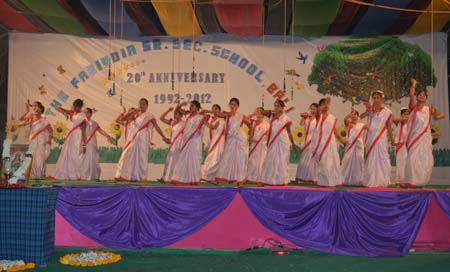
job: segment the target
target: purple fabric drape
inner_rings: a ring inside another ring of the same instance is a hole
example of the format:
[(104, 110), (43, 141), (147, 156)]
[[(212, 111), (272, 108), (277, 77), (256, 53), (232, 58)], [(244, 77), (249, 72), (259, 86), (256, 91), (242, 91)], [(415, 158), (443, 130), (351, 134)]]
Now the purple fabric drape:
[(450, 218), (450, 191), (435, 191), (434, 194), (435, 198), (439, 205), (442, 211)]
[(297, 190), (242, 189), (241, 194), (248, 206), (263, 225), (281, 236), (302, 247), (333, 253), (358, 256), (401, 256), (407, 254), (413, 242), (430, 203), (431, 196), (430, 192), (361, 192), (339, 191)]
[(137, 187), (77, 187), (63, 187), (59, 193), (56, 207), (60, 214), (81, 233), (94, 240), (108, 247), (135, 249), (150, 247), (163, 247), (178, 241), (184, 238), (198, 230), (226, 208), (236, 194), (237, 190), (232, 188), (227, 189), (219, 188), (199, 188)]

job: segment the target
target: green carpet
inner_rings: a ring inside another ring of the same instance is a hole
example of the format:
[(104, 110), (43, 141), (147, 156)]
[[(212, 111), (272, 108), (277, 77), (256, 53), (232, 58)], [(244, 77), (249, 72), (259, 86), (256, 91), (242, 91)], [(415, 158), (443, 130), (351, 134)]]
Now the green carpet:
[(272, 256), (267, 249), (259, 249), (248, 251), (218, 251), (196, 250), (161, 249), (134, 251), (113, 251), (122, 255), (122, 260), (117, 263), (98, 267), (74, 267), (63, 265), (56, 261), (60, 257), (69, 253), (79, 253), (81, 249), (67, 248), (57, 248), (55, 252), (55, 261), (47, 266), (32, 271), (105, 271), (112, 272), (117, 271), (124, 272), (140, 271), (177, 272), (200, 271), (217, 272), (222, 271), (231, 272), (248, 271), (267, 272), (271, 271), (294, 272), (350, 272), (354, 271), (363, 272), (395, 272), (450, 271), (450, 253), (437, 252), (429, 253), (412, 253), (404, 257), (392, 258), (374, 258), (339, 256), (311, 251), (295, 251), (288, 255), (280, 256)]

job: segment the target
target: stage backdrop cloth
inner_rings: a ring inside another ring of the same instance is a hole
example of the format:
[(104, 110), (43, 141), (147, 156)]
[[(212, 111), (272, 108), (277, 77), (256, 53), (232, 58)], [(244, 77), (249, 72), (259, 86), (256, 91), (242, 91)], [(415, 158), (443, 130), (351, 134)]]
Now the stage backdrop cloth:
[(193, 189), (182, 188), (116, 187), (68, 187), (61, 189), (56, 208), (64, 218), (83, 234), (108, 247), (136, 249), (151, 247), (163, 247), (180, 240), (198, 230), (220, 213), (230, 203), (237, 191), (233, 189), (199, 188)]
[(68, 187), (61, 189), (57, 203), (57, 211), (81, 233), (105, 246), (130, 249), (167, 246), (181, 240), (204, 226), (225, 209), (238, 191), (259, 222), (270, 230), (300, 247), (309, 248), (336, 254), (359, 256), (401, 256), (407, 254), (415, 239), (432, 197), (432, 192), (423, 191), (415, 192), (378, 192), (311, 190), (259, 189), (249, 188), (200, 188), (140, 187)]
[(435, 192), (435, 198), (441, 208), (441, 209), (449, 218), (450, 220), (450, 191), (439, 191)]

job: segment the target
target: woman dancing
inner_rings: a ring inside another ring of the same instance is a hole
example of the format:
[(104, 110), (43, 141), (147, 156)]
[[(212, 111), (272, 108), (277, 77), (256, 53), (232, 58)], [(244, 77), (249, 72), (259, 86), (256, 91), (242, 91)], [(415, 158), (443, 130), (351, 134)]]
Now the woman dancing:
[(221, 118), (217, 116), (221, 113), (221, 107), (217, 104), (213, 104), (211, 113), (213, 114), (206, 125), (209, 129), (209, 141), (210, 143), (207, 156), (204, 162), (202, 169), (202, 181), (210, 182), (215, 184), (215, 178), (224, 149), (225, 143), (225, 121)]
[(159, 181), (163, 183), (169, 182), (171, 181), (175, 166), (180, 154), (180, 149), (182, 141), (182, 136), (185, 123), (182, 119), (183, 117), (183, 112), (176, 108), (173, 114), (173, 119), (167, 119), (166, 117), (168, 113), (175, 109), (171, 107), (161, 115), (160, 120), (164, 123), (170, 126), (171, 132), (171, 142), (169, 147), (169, 151), (167, 156), (162, 178)]
[(147, 179), (148, 159), (148, 148), (151, 142), (152, 131), (153, 127), (166, 143), (170, 143), (170, 139), (166, 138), (157, 123), (153, 115), (147, 111), (148, 107), (148, 100), (142, 97), (139, 101), (139, 110), (134, 109), (129, 111), (129, 112), (121, 117), (119, 121), (126, 123), (127, 122), (133, 122), (135, 127), (132, 132), (132, 134), (129, 134), (121, 155), (115, 177), (116, 180), (127, 181), (144, 181)]
[(204, 126), (208, 119), (208, 116), (205, 116), (199, 113), (201, 106), (199, 102), (194, 100), (190, 102), (190, 106), (188, 111), (181, 108), (187, 104), (187, 102), (182, 103), (177, 106), (177, 110), (181, 111), (184, 114), (188, 114), (184, 125), (179, 156), (175, 166), (171, 182), (175, 184), (181, 184), (185, 185), (187, 184), (194, 185), (200, 183), (201, 173), (202, 151), (202, 137)]
[(103, 129), (101, 129), (97, 122), (91, 119), (93, 112), (91, 108), (85, 108), (83, 111), (87, 119), (86, 124), (86, 137), (87, 135), (86, 144), (86, 152), (81, 155), (81, 180), (99, 180), (101, 171), (99, 164), (99, 157), (97, 149), (97, 140), (96, 136), (97, 132), (105, 137), (109, 143), (113, 142), (111, 136), (106, 133)]
[(72, 110), (65, 109), (57, 106), (56, 110), (62, 114), (71, 121), (71, 127), (67, 135), (56, 165), (54, 175), (48, 178), (62, 180), (76, 180), (80, 179), (80, 155), (86, 152), (86, 115), (81, 111), (83, 106), (83, 102), (80, 98), (73, 101)]
[(287, 185), (289, 181), (289, 170), (290, 145), (296, 150), (299, 148), (295, 145), (290, 128), (292, 122), (288, 116), (284, 113), (285, 103), (281, 100), (276, 100), (274, 103), (274, 107), (273, 114), (271, 114), (270, 128), (269, 129), (267, 143), (267, 153), (263, 164), (261, 176), (258, 182), (259, 184), (276, 185)]
[(409, 107), (411, 111), (411, 115), (408, 124), (408, 132), (406, 140), (407, 155), (405, 171), (405, 184), (411, 187), (422, 187), (428, 183), (432, 172), (434, 161), (432, 150), (432, 136), (430, 126), (431, 117), (437, 120), (445, 119), (445, 115), (441, 112), (432, 107), (426, 106), (428, 95), (425, 89), (420, 89), (414, 97), (416, 86), (416, 80), (412, 78), (411, 82)]
[(44, 106), (38, 102), (39, 104), (33, 105), (34, 114), (32, 114), (28, 117), (24, 118), (22, 122), (18, 125), (21, 126), (30, 125), (30, 134), (29, 138), (30, 144), (35, 144), (35, 149), (33, 155), (33, 159), (31, 171), (31, 179), (42, 179), (46, 178), (46, 161), (50, 153), (50, 149), (52, 138), (53, 133), (52, 128), (48, 120), (43, 114), (45, 110)]
[(296, 182), (302, 182), (312, 184), (317, 184), (318, 176), (318, 169), (317, 160), (313, 159), (312, 155), (317, 143), (318, 137), (317, 132), (316, 134), (317, 129), (319, 113), (317, 103), (312, 103), (309, 108), (310, 111), (309, 114), (306, 112), (301, 114), (301, 119), (300, 124), (304, 126), (305, 130), (305, 141), (301, 150), (301, 156), (297, 167)]
[(268, 122), (264, 120), (264, 108), (258, 107), (252, 115), (248, 116), (248, 118), (255, 116), (257, 120), (251, 120), (251, 127), (250, 134), (251, 144), (251, 148), (249, 152), (248, 166), (247, 173), (247, 182), (253, 183), (257, 183), (261, 176), (264, 162), (266, 157), (267, 151), (267, 139), (269, 132), (270, 126)]
[(354, 185), (358, 186), (362, 185), (364, 177), (364, 132), (368, 133), (367, 132), (367, 126), (359, 121), (359, 112), (353, 109), (345, 118), (345, 124), (347, 128), (347, 144), (344, 153), (344, 157), (342, 161), (343, 185)]
[(238, 185), (244, 184), (246, 179), (248, 156), (248, 144), (246, 135), (243, 129), (244, 124), (250, 127), (250, 123), (246, 120), (245, 115), (238, 112), (239, 105), (240, 103), (238, 98), (231, 98), (229, 102), (230, 112), (228, 113), (224, 112), (218, 115), (220, 117), (224, 117), (226, 122), (225, 139), (225, 146), (223, 154), (216, 176), (215, 181), (220, 182), (235, 183)]
[(361, 114), (361, 118), (368, 116), (368, 132), (365, 139), (366, 149), (366, 156), (365, 169), (369, 169), (364, 173), (364, 185), (368, 187), (386, 187), (390, 184), (391, 164), (388, 152), (388, 139), (393, 143), (391, 126), (393, 117), (391, 110), (382, 103), (384, 99), (384, 93), (379, 90), (372, 93), (373, 106), (366, 105), (366, 112)]

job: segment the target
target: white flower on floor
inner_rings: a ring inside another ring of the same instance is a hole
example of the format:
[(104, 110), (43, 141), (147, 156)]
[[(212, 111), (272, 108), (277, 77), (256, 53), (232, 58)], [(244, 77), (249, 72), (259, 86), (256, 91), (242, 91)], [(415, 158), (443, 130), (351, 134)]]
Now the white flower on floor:
[(20, 260), (12, 260), (14, 261), (8, 260), (0, 260), (0, 271), (4, 271), (2, 270), (9, 271), (21, 271), (23, 270), (35, 268), (35, 264), (33, 263), (25, 263), (24, 261)]
[(77, 266), (95, 266), (113, 263), (121, 260), (121, 255), (108, 252), (96, 251), (89, 251), (78, 254), (68, 254), (60, 258), (60, 263), (68, 265)]

